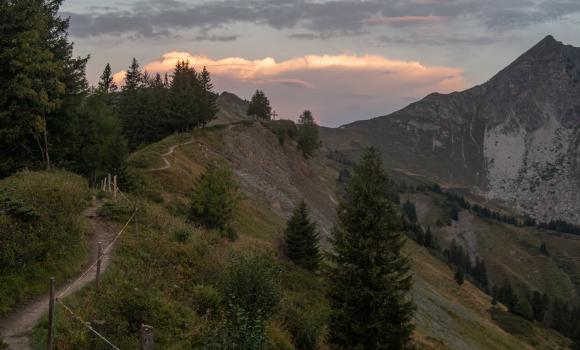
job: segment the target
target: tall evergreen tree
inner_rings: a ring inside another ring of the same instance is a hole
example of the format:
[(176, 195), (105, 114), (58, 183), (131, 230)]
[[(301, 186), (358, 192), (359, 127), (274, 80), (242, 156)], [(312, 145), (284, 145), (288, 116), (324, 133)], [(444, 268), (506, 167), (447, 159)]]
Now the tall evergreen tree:
[(315, 224), (310, 220), (307, 207), (304, 201), (301, 201), (299, 205), (294, 210), (293, 214), (287, 223), (285, 231), (285, 253), (292, 261), (308, 270), (313, 271), (318, 270), (320, 258), (319, 247), (319, 236)]
[(169, 126), (173, 132), (181, 132), (191, 130), (201, 124), (200, 115), (200, 107), (199, 102), (201, 95), (201, 87), (198, 79), (198, 75), (194, 68), (189, 66), (189, 61), (178, 61), (173, 73), (173, 78), (170, 84), (169, 93), (169, 98), (171, 109), (169, 118)]
[(199, 81), (201, 89), (200, 99), (199, 104), (200, 122), (200, 126), (205, 126), (212, 120), (216, 118), (216, 115), (219, 110), (218, 106), (216, 101), (217, 97), (213, 90), (213, 85), (210, 73), (204, 65), (202, 72), (199, 75)]
[(115, 82), (114, 81), (110, 65), (111, 64), (107, 63), (103, 72), (100, 77), (100, 80), (98, 84), (98, 91), (99, 91), (106, 94), (110, 93), (115, 92), (118, 88)]
[(308, 157), (312, 156), (314, 151), (320, 147), (319, 130), (318, 126), (316, 123), (312, 114), (309, 110), (305, 110), (300, 116), (298, 122), (298, 136), (297, 140), (298, 144), (298, 149), (302, 151), (304, 157)]
[(272, 114), (272, 109), (269, 100), (262, 90), (257, 90), (252, 97), (246, 113), (248, 116), (252, 116), (259, 120), (271, 120)]
[(375, 148), (370, 148), (364, 154), (345, 190), (345, 194), (336, 212), (339, 220), (331, 238), (332, 252), (329, 256), (331, 263), (328, 276), (330, 285), (328, 295), (331, 308), (331, 314), (329, 326), (330, 340), (338, 349), (403, 349), (408, 346), (413, 328), (411, 321), (414, 307), (409, 295), (412, 283), (408, 258), (401, 252), (406, 239), (402, 232), (402, 223), (396, 209), (388, 197), (390, 182), (382, 164), (380, 152)]
[(137, 61), (134, 57), (130, 66), (125, 75), (125, 81), (122, 90), (119, 111), (123, 126), (124, 133), (129, 143), (130, 148), (134, 149), (143, 142), (142, 136), (143, 132), (144, 98), (141, 89), (143, 86), (143, 75)]
[(233, 173), (226, 163), (219, 161), (213, 161), (207, 166), (205, 171), (197, 180), (190, 198), (190, 220), (211, 229), (227, 230), (237, 208), (238, 198), (237, 186), (233, 177)]
[(50, 158), (49, 146), (54, 145), (58, 148), (69, 141), (66, 134), (71, 132), (69, 121), (75, 108), (79, 105), (86, 90), (86, 81), (84, 77), (84, 69), (88, 58), (72, 58), (72, 46), (67, 37), (68, 20), (58, 17), (58, 11), (62, 1), (32, 0), (2, 1), (0, 7), (0, 21), (2, 28), (0, 42), (0, 176), (4, 176), (24, 166), (29, 166), (41, 161), (50, 168)]

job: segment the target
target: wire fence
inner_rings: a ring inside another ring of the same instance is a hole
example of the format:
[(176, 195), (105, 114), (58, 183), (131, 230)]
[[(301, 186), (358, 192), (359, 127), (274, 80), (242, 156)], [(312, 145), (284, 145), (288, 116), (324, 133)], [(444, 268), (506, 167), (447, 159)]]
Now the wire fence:
[(97, 265), (102, 261), (104, 257), (110, 254), (116, 243), (132, 222), (136, 220), (136, 216), (139, 209), (135, 205), (128, 197), (128, 196), (117, 188), (114, 189), (133, 207), (133, 213), (120, 230), (103, 250), (96, 260), (65, 288), (57, 295), (55, 299), (71, 317), (85, 327), (92, 333), (112, 348), (112, 349), (119, 350), (121, 349), (103, 335), (93, 328), (90, 322), (86, 321), (78, 314), (73, 311), (72, 308), (65, 303), (62, 298), (66, 297), (70, 290), (80, 284), (85, 277), (94, 270)]

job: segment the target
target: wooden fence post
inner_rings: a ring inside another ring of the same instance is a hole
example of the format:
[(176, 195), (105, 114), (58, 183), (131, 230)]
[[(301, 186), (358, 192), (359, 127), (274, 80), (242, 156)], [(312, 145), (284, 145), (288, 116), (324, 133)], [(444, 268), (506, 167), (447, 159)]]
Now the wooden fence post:
[(107, 186), (108, 186), (107, 188), (107, 192), (109, 192), (110, 194), (111, 190), (111, 175), (109, 172), (107, 180), (108, 183)]
[(140, 340), (140, 350), (154, 350), (154, 345), (153, 328), (154, 327), (143, 324), (141, 325)]
[(98, 292), (100, 285), (100, 277), (102, 258), (102, 242), (98, 242), (98, 252), (96, 270), (96, 280), (95, 278), (96, 284), (96, 289)]
[(117, 201), (117, 193), (118, 189), (117, 184), (117, 175), (114, 175), (113, 178), (113, 189), (114, 193), (113, 195), (114, 201)]
[(54, 339), (53, 338), (54, 334), (53, 332), (54, 324), (55, 302), (55, 278), (51, 276), (50, 281), (49, 311), (48, 318), (48, 329), (47, 350), (53, 350), (53, 343)]

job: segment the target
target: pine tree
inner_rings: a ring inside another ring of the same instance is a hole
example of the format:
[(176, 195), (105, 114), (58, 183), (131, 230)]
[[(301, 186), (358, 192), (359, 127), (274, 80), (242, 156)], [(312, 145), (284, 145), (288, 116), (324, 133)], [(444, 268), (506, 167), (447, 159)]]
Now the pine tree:
[(457, 268), (455, 273), (454, 278), (458, 285), (462, 285), (464, 282), (464, 273), (462, 269), (461, 268)]
[(300, 115), (298, 122), (298, 136), (297, 140), (298, 144), (298, 149), (302, 151), (304, 157), (308, 158), (312, 156), (314, 151), (318, 149), (321, 145), (319, 137), (319, 129), (317, 125), (311, 112), (307, 110)]
[(168, 119), (169, 125), (173, 132), (182, 132), (191, 130), (201, 124), (200, 111), (200, 99), (202, 90), (198, 79), (198, 75), (194, 68), (189, 66), (189, 61), (178, 61), (173, 73), (173, 78), (170, 84), (169, 93), (169, 102), (171, 107), (170, 116)]
[(250, 102), (246, 113), (248, 116), (252, 116), (260, 120), (271, 120), (272, 113), (272, 109), (269, 100), (266, 96), (263, 91), (257, 90), (253, 96)]
[(234, 215), (237, 208), (238, 198), (237, 186), (233, 177), (233, 173), (226, 163), (219, 161), (212, 161), (206, 168), (205, 172), (197, 179), (196, 184), (190, 197), (190, 220), (211, 229), (217, 229), (222, 231), (231, 229), (229, 225)]
[(110, 65), (111, 64), (107, 63), (103, 72), (100, 77), (100, 80), (98, 84), (98, 91), (99, 91), (106, 94), (110, 93), (115, 92), (118, 88), (114, 81)]
[(459, 220), (459, 212), (458, 208), (454, 206), (451, 211), (451, 213), (450, 215), (452, 220), (457, 221)]
[(332, 252), (329, 257), (331, 263), (328, 270), (329, 288), (328, 296), (331, 308), (331, 315), (329, 324), (330, 340), (338, 349), (402, 349), (407, 347), (413, 327), (411, 322), (414, 306), (410, 300), (409, 293), (412, 283), (408, 258), (401, 252), (406, 239), (402, 233), (402, 223), (396, 209), (388, 198), (390, 182), (382, 164), (380, 152), (374, 148), (370, 148), (364, 154), (345, 190), (345, 195), (339, 206), (337, 213), (339, 220), (331, 238)]
[(119, 111), (123, 126), (124, 133), (129, 143), (131, 149), (137, 148), (143, 141), (142, 137), (143, 131), (144, 100), (141, 89), (143, 86), (143, 76), (138, 63), (134, 57), (131, 64), (125, 75), (125, 82), (122, 91)]
[(211, 76), (209, 72), (205, 66), (204, 66), (202, 71), (199, 75), (199, 80), (201, 89), (200, 104), (200, 124), (202, 127), (208, 124), (212, 120), (216, 118), (216, 115), (219, 110), (216, 100), (217, 96), (213, 91), (213, 85), (211, 81)]
[(134, 91), (138, 89), (141, 85), (143, 81), (143, 74), (140, 69), (140, 67), (136, 58), (133, 58), (132, 62), (125, 76), (125, 83), (123, 87), (123, 91)]
[(319, 236), (315, 224), (310, 221), (307, 206), (303, 200), (294, 210), (292, 217), (288, 220), (285, 232), (285, 253), (292, 261), (310, 271), (316, 271), (319, 266), (320, 257), (319, 248)]
[(434, 242), (434, 238), (431, 230), (430, 227), (428, 227), (425, 234), (424, 245), (425, 247), (430, 248), (434, 248), (435, 246)]
[(0, 176), (7, 175), (21, 167), (42, 161), (49, 169), (51, 164), (49, 146), (64, 147), (69, 141), (66, 134), (70, 133), (69, 122), (75, 108), (81, 103), (83, 95), (86, 91), (86, 81), (83, 75), (87, 58), (72, 58), (72, 46), (67, 37), (68, 20), (59, 18), (58, 11), (62, 1), (58, 0), (52, 1), (41, 0), (37, 1), (3, 1), (0, 5), (0, 21), (2, 28), (0, 41)]

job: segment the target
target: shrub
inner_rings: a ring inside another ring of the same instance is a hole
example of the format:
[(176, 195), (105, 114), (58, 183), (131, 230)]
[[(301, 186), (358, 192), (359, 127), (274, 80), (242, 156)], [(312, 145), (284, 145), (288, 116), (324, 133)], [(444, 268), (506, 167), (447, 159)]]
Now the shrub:
[(221, 309), (222, 299), (221, 295), (213, 286), (209, 285), (198, 285), (194, 289), (193, 297), (196, 311), (201, 315), (217, 315)]
[(291, 140), (296, 138), (297, 134), (297, 128), (293, 121), (289, 120), (277, 120), (273, 121), (270, 121), (263, 124), (276, 135), (280, 144), (284, 144), (286, 140)]
[(280, 277), (280, 270), (275, 264), (272, 258), (263, 254), (253, 252), (237, 256), (230, 263), (224, 287), (226, 318), (224, 326), (224, 338), (233, 349), (260, 349), (265, 341), (265, 328), (266, 322), (274, 313), (280, 301), (281, 296)]
[(188, 241), (190, 239), (192, 231), (188, 229), (180, 229), (175, 232), (175, 237), (176, 241), (183, 243)]

